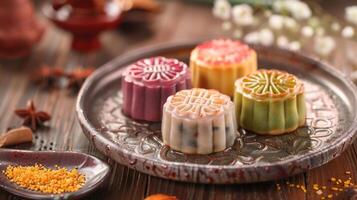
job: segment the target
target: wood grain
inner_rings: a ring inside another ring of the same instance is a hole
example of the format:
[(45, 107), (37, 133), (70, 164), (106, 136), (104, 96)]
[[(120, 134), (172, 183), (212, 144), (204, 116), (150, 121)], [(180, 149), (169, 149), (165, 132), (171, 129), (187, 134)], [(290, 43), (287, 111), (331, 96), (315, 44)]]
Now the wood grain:
[[(145, 27), (128, 27), (103, 34), (102, 40), (105, 45), (101, 51), (85, 55), (70, 51), (70, 35), (46, 22), (48, 26), (47, 33), (42, 41), (34, 50), (31, 56), (18, 60), (1, 60), (0, 65), (0, 131), (4, 132), (8, 127), (17, 126), (22, 122), (12, 113), (15, 108), (24, 107), (28, 99), (33, 99), (39, 109), (51, 113), (53, 118), (48, 125), (50, 127), (37, 131), (32, 145), (22, 145), (15, 148), (28, 148), (38, 150), (69, 150), (85, 152), (99, 157), (108, 162), (112, 167), (112, 172), (106, 184), (98, 191), (90, 195), (85, 199), (127, 199), (140, 200), (151, 194), (160, 193), (174, 195), (183, 200), (258, 199), (290, 199), (295, 200), (319, 198), (312, 189), (312, 184), (329, 185), (329, 177), (345, 177), (344, 171), (352, 171), (353, 182), (357, 182), (356, 174), (357, 158), (357, 143), (348, 149), (344, 154), (328, 164), (300, 175), (284, 180), (254, 184), (236, 185), (208, 185), (178, 182), (166, 180), (146, 175), (127, 168), (116, 163), (97, 152), (82, 133), (76, 118), (75, 109), (76, 96), (64, 89), (55, 89), (48, 91), (43, 90), (31, 84), (28, 79), (28, 74), (43, 64), (63, 67), (66, 70), (70, 70), (77, 66), (93, 66), (97, 67), (117, 56), (130, 50), (146, 45), (171, 41), (207, 38), (228, 35), (221, 30), (221, 23), (212, 17), (210, 7), (181, 1), (162, 2), (164, 6), (163, 12)], [(339, 54), (331, 58), (331, 62), (337, 66), (343, 66), (344, 61)], [(286, 184), (287, 180), (294, 185), (304, 185), (308, 190), (307, 194), (295, 187), (293, 188)], [(20, 199), (0, 190), (0, 200), (11, 199)], [(277, 190), (276, 184), (281, 184), (281, 189)]]

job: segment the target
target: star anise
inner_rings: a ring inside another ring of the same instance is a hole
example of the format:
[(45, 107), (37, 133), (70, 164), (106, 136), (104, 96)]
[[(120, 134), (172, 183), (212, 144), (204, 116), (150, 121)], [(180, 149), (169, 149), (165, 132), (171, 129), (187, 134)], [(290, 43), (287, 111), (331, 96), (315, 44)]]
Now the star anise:
[(81, 87), (87, 77), (91, 74), (92, 74), (95, 69), (93, 68), (86, 68), (84, 69), (80, 68), (76, 68), (71, 72), (66, 75), (68, 79), (68, 83), (67, 86), (68, 88), (73, 90), (74, 91), (78, 91)]
[(62, 68), (58, 67), (52, 67), (45, 65), (41, 67), (33, 73), (32, 73), (30, 77), (32, 81), (36, 84), (40, 85), (45, 88), (49, 88), (55, 86), (57, 83), (58, 85), (58, 81), (63, 75), (64, 77), (64, 72)]
[(19, 109), (15, 110), (15, 113), (20, 117), (24, 119), (23, 125), (30, 127), (31, 129), (35, 131), (39, 126), (43, 126), (43, 123), (51, 119), (51, 117), (48, 113), (41, 111), (36, 111), (36, 108), (32, 100), (29, 100), (27, 103), (27, 108), (23, 109)]

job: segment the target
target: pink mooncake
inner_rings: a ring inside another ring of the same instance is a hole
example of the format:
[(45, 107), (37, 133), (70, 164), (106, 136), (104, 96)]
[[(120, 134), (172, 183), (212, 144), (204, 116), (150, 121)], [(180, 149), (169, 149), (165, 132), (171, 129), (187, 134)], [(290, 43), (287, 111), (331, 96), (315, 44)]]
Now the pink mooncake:
[(191, 88), (190, 74), (186, 64), (176, 59), (161, 57), (154, 57), (150, 58), (147, 58), (140, 60), (129, 66), (127, 70), (123, 74), (122, 80), (123, 102), (123, 112), (130, 117), (136, 120), (141, 120), (153, 122), (160, 121), (162, 117), (162, 111), (163, 105), (168, 97), (181, 90)]

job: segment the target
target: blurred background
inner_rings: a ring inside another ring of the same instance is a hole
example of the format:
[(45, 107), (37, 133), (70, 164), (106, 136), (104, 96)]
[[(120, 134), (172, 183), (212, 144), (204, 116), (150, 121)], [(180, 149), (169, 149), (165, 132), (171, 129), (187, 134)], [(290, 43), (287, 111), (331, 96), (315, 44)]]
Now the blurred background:
[[(121, 54), (142, 46), (172, 41), (193, 40), (202, 40), (215, 37), (230, 37), (243, 40), (249, 43), (258, 43), (262, 45), (270, 45), (311, 54), (333, 63), (341, 57), (346, 62), (340, 69), (347, 72), (352, 72), (357, 62), (354, 53), (355, 30), (357, 23), (357, 8), (353, 6), (353, 1), (343, 0), (331, 0), (327, 1), (319, 0), (308, 1), (282, 0), (149, 0), (93, 0), (87, 1), (71, 0), (36, 1), (20, 0), (4, 2), (0, 13), (1, 20), (0, 39), (7, 42), (13, 39), (12, 43), (14, 47), (3, 45), (3, 52), (11, 53), (11, 48), (16, 48), (16, 39), (24, 41), (27, 36), (10, 37), (18, 29), (26, 36), (26, 27), (33, 32), (36, 27), (20, 17), (26, 18), (30, 22), (29, 17), (15, 13), (21, 13), (22, 7), (26, 7), (23, 2), (34, 3), (36, 18), (43, 27), (43, 33), (32, 41), (27, 41), (27, 47), (32, 49), (23, 54), (28, 58), (35, 55), (40, 55), (44, 58), (51, 57), (50, 53), (59, 54), (63, 57), (83, 59), (98, 59), (93, 64), (97, 66)], [(62, 61), (50, 60), (61, 65), (65, 65), (72, 59), (63, 59)], [(1, 57), (25, 57), (20, 54), (16, 56), (16, 52), (11, 55)], [(11, 23), (11, 20), (23, 21), (20, 23)], [(108, 19), (99, 20), (103, 16), (107, 15)], [(9, 7), (13, 7), (12, 11), (5, 7)], [(23, 5), (15, 7), (16, 4)], [(99, 38), (100, 43), (95, 40)]]
[[(18, 147), (35, 150), (70, 150), (84, 152), (107, 160), (112, 166), (109, 186), (87, 199), (96, 199), (100, 198), (113, 199), (130, 194), (137, 199), (142, 199), (144, 194), (162, 192), (171, 193), (175, 191), (193, 199), (208, 199), (211, 193), (205, 192), (207, 188), (219, 194), (231, 193), (230, 197), (235, 198), (249, 190), (253, 191), (250, 195), (255, 198), (259, 195), (263, 198), (275, 191), (275, 184), (269, 183), (241, 186), (213, 186), (172, 182), (162, 179), (148, 176), (118, 164), (99, 153), (84, 136), (76, 120), (75, 103), (78, 90), (85, 79), (97, 68), (117, 57), (142, 47), (184, 41), (199, 41), (215, 38), (227, 37), (242, 40), (248, 43), (267, 46), (272, 46), (309, 55), (329, 63), (349, 77), (357, 81), (357, 2), (349, 0), (311, 0), (307, 1), (289, 0), (52, 0), (48, 1), (32, 0), (0, 0), (0, 132), (4, 133), (12, 127), (20, 125), (22, 120), (13, 113), (15, 109), (25, 107), (27, 101), (32, 99), (41, 110), (50, 112), (52, 119), (46, 128), (37, 131), (32, 144)], [(349, 163), (353, 169), (355, 160), (353, 156), (356, 146), (330, 164), (324, 166), (325, 172), (319, 168), (312, 172), (317, 180), (335, 173), (341, 162)], [(50, 87), (58, 74), (66, 74), (65, 81), (55, 88)], [(18, 199), (3, 191), (0, 191), (0, 199)], [(290, 179), (301, 183), (305, 181), (303, 174)], [(299, 199), (304, 195), (291, 190), (291, 195)], [(68, 92), (68, 87), (74, 91)], [(138, 187), (146, 184), (149, 186)]]

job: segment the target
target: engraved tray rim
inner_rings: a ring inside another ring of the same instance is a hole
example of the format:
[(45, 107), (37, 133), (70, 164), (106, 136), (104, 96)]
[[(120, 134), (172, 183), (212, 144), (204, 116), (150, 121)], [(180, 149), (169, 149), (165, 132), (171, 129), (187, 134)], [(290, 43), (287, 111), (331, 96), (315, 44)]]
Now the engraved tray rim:
[[(116, 144), (105, 137), (91, 123), (85, 114), (86, 110), (84, 103), (87, 95), (100, 77), (110, 74), (110, 72), (116, 71), (121, 73), (125, 67), (118, 67), (139, 56), (146, 55), (152, 52), (158, 53), (177, 49), (190, 48), (195, 46), (203, 40), (194, 41), (183, 41), (157, 44), (134, 50), (115, 58), (102, 66), (93, 73), (84, 83), (78, 95), (76, 106), (77, 116), (84, 133), (93, 145), (102, 153), (120, 163), (134, 169), (151, 175), (169, 179), (189, 182), (210, 183), (220, 184), (223, 183), (240, 183), (257, 182), (277, 179), (294, 175), (325, 164), (339, 155), (351, 144), (356, 137), (357, 123), (357, 113), (351, 121), (351, 126), (346, 130), (343, 138), (335, 139), (332, 145), (326, 146), (319, 151), (309, 152), (297, 158), (287, 159), (272, 163), (261, 163), (261, 165), (250, 166), (210, 165), (191, 163), (169, 162), (164, 160), (158, 161), (153, 161), (140, 154), (133, 153), (121, 148)], [(264, 177), (259, 177), (248, 179), (237, 179), (227, 180), (230, 178), (222, 179), (202, 179), (195, 174), (190, 178), (186, 179), (181, 177), (168, 175), (164, 172), (159, 173), (146, 169), (135, 164), (129, 163), (134, 159), (141, 164), (163, 166), (165, 171), (166, 167), (176, 170), (184, 169), (189, 171), (206, 170), (211, 173), (215, 170), (231, 171), (244, 170), (249, 173), (259, 170), (264, 170), (269, 171), (272, 166), (277, 170), (281, 170), (290, 165), (297, 163), (304, 163), (305, 168), (298, 169), (290, 173), (285, 172), (280, 175), (267, 175)], [(272, 52), (277, 52), (282, 54), (293, 55), (310, 63), (339, 81), (351, 92), (353, 107), (357, 106), (357, 88), (347, 76), (333, 68), (331, 65), (311, 56), (306, 55), (300, 52), (294, 52), (273, 47), (266, 47), (251, 45), (254, 48), (268, 48)]]

